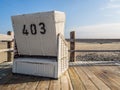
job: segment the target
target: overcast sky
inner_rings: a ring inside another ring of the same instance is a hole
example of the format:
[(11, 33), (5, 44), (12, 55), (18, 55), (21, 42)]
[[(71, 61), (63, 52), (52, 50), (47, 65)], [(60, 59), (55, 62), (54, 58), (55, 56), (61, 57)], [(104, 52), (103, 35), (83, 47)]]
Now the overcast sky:
[(49, 11), (53, 10), (62, 11), (66, 13), (66, 17), (65, 36), (68, 37), (69, 37), (69, 33), (71, 30), (75, 30), (76, 32), (76, 37), (79, 38), (120, 38), (120, 0), (42, 0), (44, 1), (38, 0), (0, 0), (0, 12), (1, 10), (0, 17), (0, 31), (1, 35), (2, 33), (4, 34), (9, 30), (13, 31), (11, 20), (11, 16), (15, 15), (33, 13), (38, 12)]

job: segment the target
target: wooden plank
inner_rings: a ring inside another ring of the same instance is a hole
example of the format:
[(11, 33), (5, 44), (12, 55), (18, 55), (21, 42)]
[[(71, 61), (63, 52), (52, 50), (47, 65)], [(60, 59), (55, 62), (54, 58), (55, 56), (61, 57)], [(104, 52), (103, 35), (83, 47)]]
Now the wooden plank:
[[(71, 31), (73, 32), (70, 32), (70, 50), (75, 50), (75, 31)], [(73, 62), (75, 61), (75, 52), (70, 52), (70, 61)]]
[(50, 83), (49, 90), (60, 90), (61, 89), (60, 84), (60, 78), (57, 80), (51, 80)]
[[(87, 90), (98, 90), (98, 89), (89, 78), (81, 69), (80, 67), (74, 67), (74, 68), (76, 71), (78, 75), (81, 79), (85, 86)], [(98, 83), (98, 82), (97, 81), (97, 83)], [(105, 88), (105, 90), (106, 90), (106, 89)]]
[(1, 34), (0, 35), (0, 42), (9, 42), (13, 41), (13, 37), (9, 35)]
[(48, 78), (42, 78), (37, 86), (35, 90), (49, 90), (50, 79)]
[(8, 89), (9, 87), (9, 90), (36, 90), (36, 88), (38, 84), (38, 82), (41, 80), (39, 79), (41, 78), (32, 76), (18, 75), (14, 75), (10, 81), (11, 82), (7, 82), (9, 83)]
[(5, 90), (15, 90), (14, 86), (15, 88), (15, 84), (13, 82), (15, 81), (11, 80), (10, 80), (6, 89), (2, 89)]
[(65, 73), (68, 79), (69, 85), (69, 90), (73, 90), (72, 81), (71, 83), (70, 77), (67, 71), (66, 73)]
[(0, 67), (0, 80), (7, 77), (9, 75), (10, 75), (12, 70), (10, 69), (12, 68), (6, 68), (2, 70)]
[(69, 50), (69, 52), (120, 52), (120, 50)]
[(5, 40), (0, 40), (0, 42), (13, 42), (14, 39), (7, 39)]
[[(110, 79), (109, 80), (108, 73), (106, 76), (100, 69), (96, 68), (98, 66), (91, 66), (93, 67), (89, 68), (88, 69), (93, 72), (96, 76), (106, 84), (110, 89), (115, 90), (119, 90), (120, 88), (120, 86), (118, 85)], [(102, 65), (102, 67), (103, 67), (103, 66)]]
[(116, 67), (119, 72), (120, 75), (120, 65)]
[[(119, 75), (113, 72), (116, 72), (111, 70), (113, 69), (108, 66), (103, 67), (105, 68), (99, 66), (95, 68), (99, 69), (104, 75), (106, 75), (108, 78), (109, 79), (115, 83), (120, 87), (120, 77), (118, 76)], [(102, 69), (101, 70), (101, 68), (102, 68)]]
[(118, 75), (116, 76), (120, 77), (120, 66), (114, 66), (114, 68), (112, 67), (108, 68), (113, 71), (115, 75)]
[[(26, 84), (24, 88), (24, 90), (36, 90), (37, 87), (39, 82), (40, 82), (40, 78), (38, 77), (34, 77), (32, 78), (28, 78), (28, 81), (30, 82), (26, 82)], [(32, 79), (32, 80), (31, 81), (31, 79)]]
[(83, 83), (77, 74), (71, 66), (68, 71), (69, 71), (69, 73), (72, 84), (74, 90), (85, 90), (85, 87)]
[(4, 49), (0, 50), (0, 54), (2, 52), (13, 52), (15, 50), (12, 48), (8, 48), (10, 49)]
[[(26, 79), (27, 79), (29, 78), (25, 78), (23, 82), (17, 81), (15, 80), (18, 79), (18, 76), (14, 75), (10, 78), (12, 79), (8, 82), (8, 85), (7, 90), (21, 90), (22, 89), (23, 90), (26, 85), (27, 81), (26, 83)], [(21, 83), (21, 87), (20, 85)], [(19, 75), (19, 77), (20, 77), (20, 76)], [(23, 78), (24, 78), (24, 77), (23, 76)], [(25, 81), (25, 82), (24, 83), (24, 81)]]
[(99, 67), (99, 69), (103, 70), (105, 73), (107, 70), (108, 75), (109, 74), (115, 75), (113, 76), (119, 78), (120, 81), (120, 69), (118, 67), (120, 66), (102, 66), (104, 67)]
[(61, 90), (69, 90), (69, 85), (68, 80), (66, 76), (67, 75), (62, 75), (61, 78)]
[(1, 82), (6, 81), (4, 79), (9, 77), (7, 76), (11, 76), (11, 71), (12, 71), (11, 67), (12, 67), (11, 63), (1, 63), (0, 66), (0, 85), (1, 83)]
[[(3, 77), (7, 75), (11, 76), (12, 75), (11, 72), (12, 68), (11, 70), (12, 67), (12, 63), (10, 62), (3, 62), (5, 63), (0, 63), (0, 79), (2, 79), (2, 75)], [(0, 81), (1, 84), (1, 80)], [(3, 74), (4, 74), (5, 75), (3, 75)], [(6, 78), (7, 78), (7, 77), (6, 76)]]
[(9, 89), (8, 89), (8, 85), (10, 84), (7, 84), (3, 85), (1, 88), (0, 86), (0, 90), (11, 90)]
[(8, 84), (6, 84), (10, 81), (11, 81), (12, 74), (9, 74), (9, 75), (0, 80), (0, 90), (7, 90)]
[(25, 87), (27, 82), (28, 82), (29, 78), (29, 77), (21, 75), (13, 75), (12, 78), (8, 83), (10, 86), (9, 85), (8, 89), (12, 88), (10, 89), (14, 90), (24, 90)]
[[(14, 55), (13, 54), (15, 53), (11, 52), (7, 52), (7, 60), (8, 62), (13, 60)], [(13, 48), (14, 48), (14, 42), (7, 42), (7, 47), (8, 49)], [(14, 35), (13, 32), (9, 31), (8, 30), (7, 35), (12, 36)]]
[(86, 67), (81, 67), (81, 68), (89, 78), (95, 85), (99, 90), (110, 90), (110, 88), (103, 82), (93, 73), (91, 72), (92, 71), (87, 69), (91, 67), (89, 66), (84, 66)]

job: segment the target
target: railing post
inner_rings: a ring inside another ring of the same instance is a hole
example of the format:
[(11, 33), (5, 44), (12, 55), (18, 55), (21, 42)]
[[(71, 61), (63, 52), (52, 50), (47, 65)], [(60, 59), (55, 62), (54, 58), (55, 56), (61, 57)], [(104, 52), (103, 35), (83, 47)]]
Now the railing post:
[(70, 62), (75, 62), (75, 51), (74, 53), (75, 47), (75, 31), (71, 31), (73, 32), (70, 32)]
[[(15, 53), (11, 52), (7, 52), (7, 60), (8, 62), (12, 61), (13, 57), (13, 54)], [(9, 48), (13, 48), (14, 46), (14, 42), (13, 41), (9, 41), (8, 43), (7, 41), (7, 46), (8, 50)], [(7, 35), (11, 35), (9, 36), (13, 37), (13, 32), (9, 31), (8, 30)]]

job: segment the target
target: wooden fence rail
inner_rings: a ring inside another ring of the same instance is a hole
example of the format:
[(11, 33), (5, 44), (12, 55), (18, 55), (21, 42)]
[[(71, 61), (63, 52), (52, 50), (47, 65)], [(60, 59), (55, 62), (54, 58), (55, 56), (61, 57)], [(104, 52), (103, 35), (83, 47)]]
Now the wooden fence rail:
[[(75, 62), (76, 61), (75, 58), (75, 52), (120, 52), (120, 50), (76, 50), (75, 47), (75, 31), (71, 31), (73, 32), (70, 32), (70, 51), (69, 49), (70, 55), (70, 62)], [(14, 52), (13, 54), (14, 50), (14, 38), (10, 39), (5, 39), (1, 40), (0, 38), (0, 42), (6, 42), (7, 44), (7, 48), (3, 49), (0, 50), (0, 54), (3, 52), (7, 52), (7, 61), (12, 61), (12, 60), (14, 56)], [(13, 36), (13, 32), (8, 31), (7, 35), (12, 36)]]
[(76, 50), (75, 47), (75, 39), (76, 41), (75, 36), (75, 31), (71, 31), (73, 32), (70, 32), (70, 41), (69, 39), (70, 43), (70, 48), (69, 53), (70, 51), (70, 62), (75, 62), (76, 60), (75, 56), (75, 52), (120, 52), (120, 50)]
[[(71, 31), (73, 32), (70, 32), (70, 50), (75, 50), (75, 31)], [(70, 61), (73, 62), (75, 61), (75, 52), (70, 52)]]
[(120, 50), (69, 50), (69, 52), (120, 52)]
[[(0, 42), (6, 42), (7, 44), (6, 48), (7, 47), (8, 48), (2, 49), (0, 49), (0, 54), (4, 52), (8, 53), (7, 54), (7, 58), (6, 56), (7, 60), (8, 61), (12, 61), (12, 60), (14, 56), (14, 52), (13, 54), (14, 50), (14, 41), (13, 34), (14, 36), (13, 32), (9, 31), (8, 31), (7, 35), (9, 35), (7, 36), (12, 38), (4, 38), (3, 36), (3, 41), (1, 38)], [(5, 60), (1, 61), (0, 62), (5, 62), (3, 61)], [(2, 58), (3, 57), (0, 58), (1, 60)]]

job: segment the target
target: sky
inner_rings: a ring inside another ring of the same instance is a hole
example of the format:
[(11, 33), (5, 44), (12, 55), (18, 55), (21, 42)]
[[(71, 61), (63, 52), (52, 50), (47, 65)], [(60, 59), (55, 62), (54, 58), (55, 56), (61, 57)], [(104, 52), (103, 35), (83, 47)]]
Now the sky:
[(61, 11), (65, 12), (66, 16), (65, 31), (65, 37), (69, 39), (69, 35), (70, 31), (75, 31), (76, 33), (76, 38), (119, 38), (120, 40), (120, 0), (42, 0), (44, 1), (38, 0), (0, 0), (0, 12), (1, 10), (0, 17), (0, 34), (6, 34), (8, 30), (13, 31), (11, 19), (11, 16), (23, 14), (26, 14), (40, 12), (52, 11), (54, 10)]

